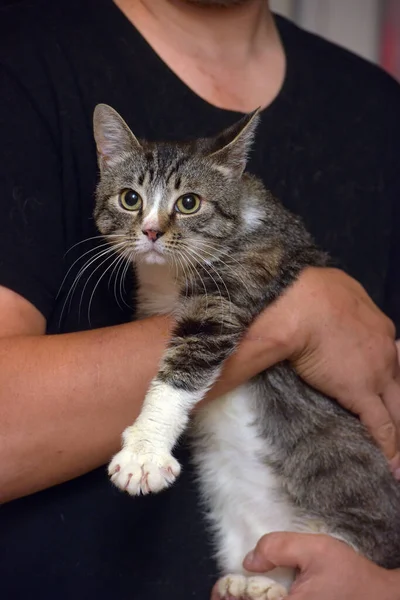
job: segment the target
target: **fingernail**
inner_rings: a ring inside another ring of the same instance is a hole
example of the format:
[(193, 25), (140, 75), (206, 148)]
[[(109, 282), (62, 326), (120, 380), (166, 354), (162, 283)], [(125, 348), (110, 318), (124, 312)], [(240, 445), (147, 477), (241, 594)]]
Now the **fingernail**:
[(243, 562), (243, 566), (247, 569), (250, 570), (254, 570), (256, 571), (264, 568), (264, 562), (261, 556), (253, 550), (247, 554)]
[(394, 474), (396, 479), (399, 480), (400, 480), (400, 468), (399, 468), (397, 469), (396, 469)]
[(246, 556), (244, 560), (244, 564), (245, 563), (249, 565), (253, 563), (254, 557), (255, 555), (254, 550), (251, 550)]

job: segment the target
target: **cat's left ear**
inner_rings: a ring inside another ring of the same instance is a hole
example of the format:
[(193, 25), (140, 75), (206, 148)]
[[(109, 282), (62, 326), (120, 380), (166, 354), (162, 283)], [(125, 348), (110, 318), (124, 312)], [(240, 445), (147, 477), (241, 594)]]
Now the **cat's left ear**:
[(234, 177), (240, 177), (245, 169), (250, 149), (254, 140), (256, 129), (260, 119), (260, 107), (224, 131), (212, 140), (212, 151), (206, 154), (215, 161), (219, 168)]
[(141, 145), (121, 116), (111, 107), (105, 104), (98, 104), (95, 108), (93, 118), (93, 123), (94, 135), (97, 148), (99, 168), (102, 170), (114, 165), (120, 161), (126, 153), (137, 151), (141, 149)]

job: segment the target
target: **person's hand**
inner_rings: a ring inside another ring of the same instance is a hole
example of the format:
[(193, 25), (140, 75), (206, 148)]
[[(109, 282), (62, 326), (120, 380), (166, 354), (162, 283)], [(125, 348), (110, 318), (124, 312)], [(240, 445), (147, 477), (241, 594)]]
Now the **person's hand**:
[(248, 339), (260, 340), (265, 333), (266, 337), (280, 328), (284, 329), (289, 339), (286, 349), (282, 343), (282, 357), (290, 360), (297, 373), (310, 385), (338, 401), (345, 408), (358, 415), (387, 456), (396, 475), (400, 478), (400, 457), (399, 453), (400, 425), (400, 368), (395, 342), (395, 329), (393, 324), (374, 304), (360, 284), (340, 270), (328, 268), (308, 268), (277, 302), (264, 311), (247, 334)]
[(247, 556), (243, 563), (246, 570), (258, 573), (264, 573), (278, 566), (298, 569), (298, 574), (287, 599), (303, 600), (400, 600), (400, 571), (389, 571), (379, 567), (358, 554), (344, 543), (325, 535), (286, 533), (274, 533), (265, 536), (259, 541), (251, 557)]

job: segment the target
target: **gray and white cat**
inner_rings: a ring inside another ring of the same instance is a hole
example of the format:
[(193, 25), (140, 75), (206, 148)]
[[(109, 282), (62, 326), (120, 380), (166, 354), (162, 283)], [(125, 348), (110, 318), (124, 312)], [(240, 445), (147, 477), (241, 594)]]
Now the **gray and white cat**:
[[(98, 105), (93, 116), (101, 176), (97, 191), (95, 218), (100, 232), (135, 264), (138, 281), (138, 317), (174, 313), (176, 324), (156, 377), (152, 381), (137, 421), (123, 432), (123, 447), (108, 466), (113, 484), (133, 495), (159, 491), (171, 485), (181, 470), (171, 451), (188, 424), (192, 410), (219, 377), (223, 363), (233, 353), (252, 321), (264, 308), (280, 296), (305, 267), (326, 265), (326, 256), (317, 249), (299, 219), (283, 208), (255, 177), (245, 172), (246, 160), (259, 116), (255, 112), (213, 139), (200, 139), (187, 144), (151, 143), (137, 140), (120, 116), (107, 105)], [(266, 576), (253, 577), (242, 569), (242, 559), (263, 534), (274, 531), (324, 532), (344, 541), (375, 562), (387, 568), (400, 567), (400, 487), (391, 474), (385, 460), (361, 423), (335, 402), (307, 386), (285, 362), (267, 370), (238, 389), (199, 409), (192, 421), (194, 451), (202, 491), (215, 534), (219, 563), (224, 575), (217, 587), (222, 598), (283, 599), (295, 575), (292, 569), (277, 569)]]

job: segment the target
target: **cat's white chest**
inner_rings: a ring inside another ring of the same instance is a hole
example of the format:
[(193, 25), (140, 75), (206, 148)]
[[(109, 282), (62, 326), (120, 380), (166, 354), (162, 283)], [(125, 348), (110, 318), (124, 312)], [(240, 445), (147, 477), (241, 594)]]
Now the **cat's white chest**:
[[(263, 458), (268, 452), (265, 439), (261, 438), (255, 422), (255, 414), (252, 409), (252, 385), (244, 385), (202, 409), (195, 420), (195, 430), (199, 435), (195, 454), (198, 467), (202, 493), (208, 506), (210, 519), (216, 534), (219, 561), (225, 572), (241, 572), (244, 555), (253, 548), (263, 534), (274, 531), (293, 530), (295, 514), (283, 496), (278, 480)], [(285, 569), (278, 573), (276, 579), (287, 585), (293, 579), (293, 572)]]
[(177, 304), (179, 294), (179, 290), (174, 272), (168, 265), (150, 264), (139, 264), (136, 268), (138, 284), (137, 302), (138, 300), (137, 314), (138, 318), (143, 318), (155, 315), (168, 314), (172, 313)]
[[(251, 385), (243, 386), (202, 408), (194, 419), (194, 428), (199, 434), (194, 448), (200, 482), (201, 492), (208, 506), (208, 512), (216, 537), (219, 562), (225, 572), (241, 573), (244, 557), (264, 534), (273, 531), (293, 530), (295, 518), (293, 510), (283, 497), (279, 482), (264, 460), (268, 449), (257, 428)], [(151, 315), (172, 313), (177, 306), (179, 291), (174, 274), (166, 265), (146, 264), (137, 266), (138, 283), (138, 317), (143, 318)], [(273, 572), (276, 580), (288, 587), (293, 579), (293, 570), (278, 569)]]

